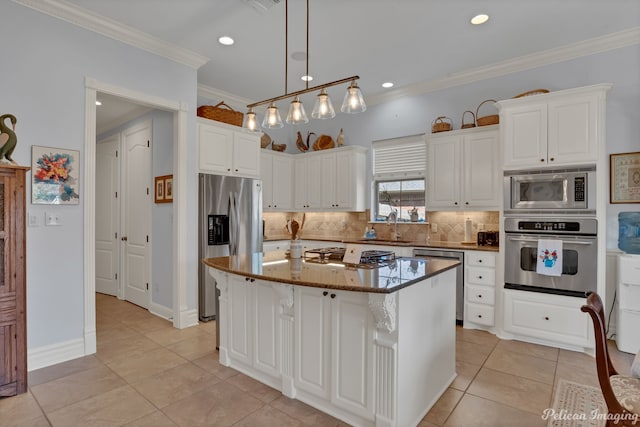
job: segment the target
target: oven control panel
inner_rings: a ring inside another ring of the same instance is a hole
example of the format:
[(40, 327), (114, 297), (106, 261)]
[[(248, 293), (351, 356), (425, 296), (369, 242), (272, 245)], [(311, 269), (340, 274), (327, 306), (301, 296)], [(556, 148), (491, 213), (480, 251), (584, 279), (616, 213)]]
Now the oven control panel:
[(518, 221), (518, 230), (527, 231), (555, 231), (576, 232), (580, 232), (580, 223), (576, 222), (555, 222), (533, 221)]

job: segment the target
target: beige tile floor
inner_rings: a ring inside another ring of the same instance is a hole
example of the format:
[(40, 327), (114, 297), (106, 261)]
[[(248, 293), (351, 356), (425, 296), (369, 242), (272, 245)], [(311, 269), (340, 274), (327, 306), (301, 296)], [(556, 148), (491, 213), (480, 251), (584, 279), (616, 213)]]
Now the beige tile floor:
[[(28, 393), (0, 400), (0, 426), (186, 426), (341, 426), (345, 424), (298, 401), (286, 398), (281, 393), (218, 363), (215, 347), (215, 325), (211, 322), (183, 330), (174, 329), (171, 324), (132, 304), (97, 294), (97, 354), (30, 372)], [(516, 341), (503, 341), (488, 333), (457, 328), (457, 378), (420, 424), (421, 427), (442, 426), (544, 426), (541, 411), (551, 405), (555, 386), (560, 378), (598, 386), (594, 359), (584, 354)], [(612, 343), (612, 361), (622, 373), (628, 373), (633, 355), (618, 352)]]

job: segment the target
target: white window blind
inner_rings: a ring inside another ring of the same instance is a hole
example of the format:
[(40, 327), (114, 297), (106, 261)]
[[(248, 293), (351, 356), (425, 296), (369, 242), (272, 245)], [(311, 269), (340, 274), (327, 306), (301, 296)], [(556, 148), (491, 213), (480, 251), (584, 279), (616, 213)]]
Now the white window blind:
[(426, 143), (424, 134), (420, 134), (405, 137), (374, 141), (372, 142), (373, 152), (373, 174), (375, 179), (417, 177), (426, 177)]

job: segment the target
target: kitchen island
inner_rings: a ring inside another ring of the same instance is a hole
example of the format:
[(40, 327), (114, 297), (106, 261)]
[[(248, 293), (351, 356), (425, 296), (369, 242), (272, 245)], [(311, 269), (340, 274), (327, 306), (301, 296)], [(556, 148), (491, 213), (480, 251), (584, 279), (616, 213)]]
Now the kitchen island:
[(282, 253), (260, 254), (243, 257), (222, 257), (203, 260), (216, 280), (220, 295), (219, 325), (220, 329), (220, 362), (279, 390), (285, 395), (302, 401), (350, 424), (358, 426), (416, 426), (455, 378), (455, 268), (459, 262), (425, 258), (399, 258), (383, 266), (372, 268), (350, 267), (340, 263), (284, 258)]

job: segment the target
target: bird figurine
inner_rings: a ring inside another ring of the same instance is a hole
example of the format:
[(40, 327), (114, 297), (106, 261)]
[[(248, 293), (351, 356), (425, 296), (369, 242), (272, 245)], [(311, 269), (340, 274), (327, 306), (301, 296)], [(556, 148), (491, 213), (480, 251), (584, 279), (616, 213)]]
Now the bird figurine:
[[(4, 162), (5, 159), (16, 166), (17, 164), (11, 157), (14, 150), (17, 144), (17, 137), (14, 131), (16, 126), (17, 120), (15, 116), (11, 114), (5, 114), (0, 117), (0, 161)], [(12, 128), (7, 127), (5, 124), (5, 119), (10, 119), (12, 124)]]
[(315, 132), (308, 132), (307, 135), (306, 143), (307, 149), (309, 149), (311, 148), (310, 139), (311, 135), (315, 135)]
[(344, 140), (343, 129), (341, 128), (337, 137), (336, 142), (338, 147), (340, 147), (344, 145)]
[(309, 150), (308, 144), (307, 146), (304, 141), (300, 131), (298, 131), (297, 134), (296, 145), (298, 149), (302, 152), (305, 152)]

